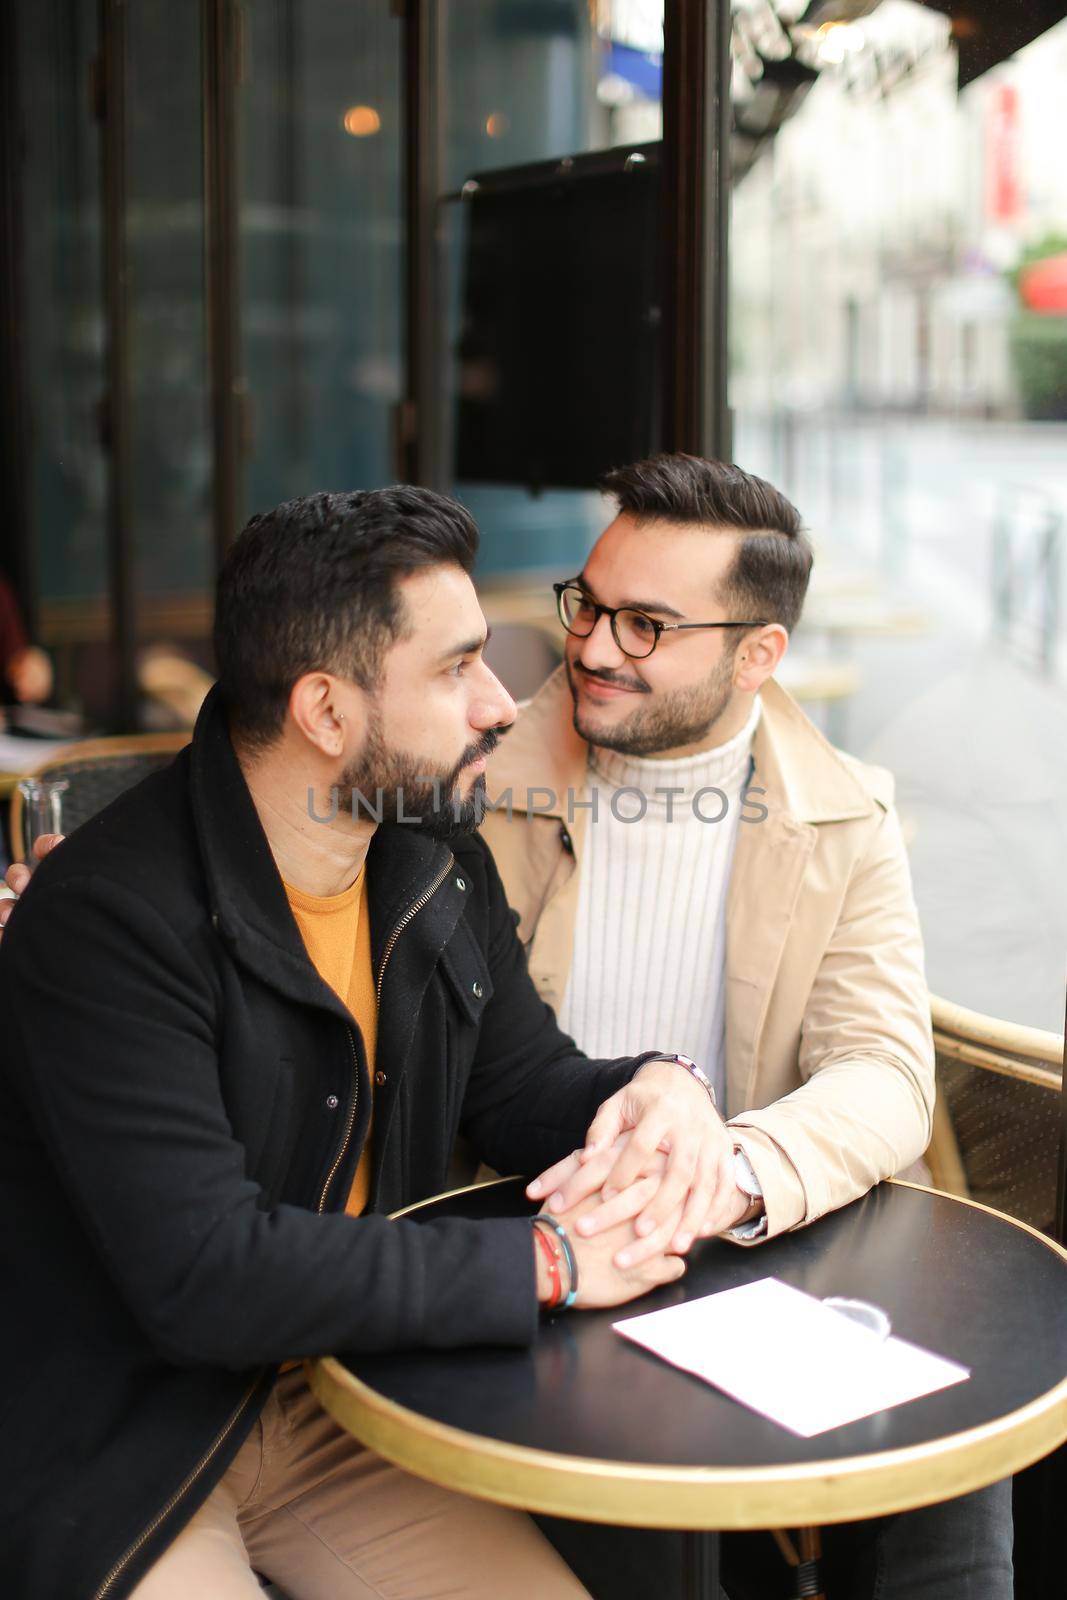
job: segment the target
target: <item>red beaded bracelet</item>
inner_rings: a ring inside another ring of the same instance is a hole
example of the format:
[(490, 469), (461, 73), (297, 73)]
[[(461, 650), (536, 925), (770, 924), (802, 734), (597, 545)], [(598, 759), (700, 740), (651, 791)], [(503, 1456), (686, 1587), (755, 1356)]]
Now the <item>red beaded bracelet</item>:
[(552, 1311), (560, 1304), (563, 1294), (558, 1254), (545, 1231), (534, 1223), (532, 1230), (540, 1246), (549, 1274), (551, 1289), (551, 1295), (544, 1308)]

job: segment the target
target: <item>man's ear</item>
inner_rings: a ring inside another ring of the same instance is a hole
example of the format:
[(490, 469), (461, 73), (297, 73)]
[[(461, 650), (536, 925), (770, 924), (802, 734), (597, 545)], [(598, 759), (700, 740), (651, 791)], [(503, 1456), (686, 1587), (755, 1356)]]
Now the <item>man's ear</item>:
[(315, 749), (333, 761), (345, 758), (346, 752), (361, 749), (366, 733), (367, 709), (365, 692), (357, 686), (322, 671), (304, 674), (293, 686), (289, 700), (289, 714), (292, 724)]
[(788, 648), (789, 637), (787, 631), (780, 624), (774, 623), (765, 626), (745, 637), (737, 651), (732, 682), (734, 687), (745, 692), (756, 692), (775, 671)]

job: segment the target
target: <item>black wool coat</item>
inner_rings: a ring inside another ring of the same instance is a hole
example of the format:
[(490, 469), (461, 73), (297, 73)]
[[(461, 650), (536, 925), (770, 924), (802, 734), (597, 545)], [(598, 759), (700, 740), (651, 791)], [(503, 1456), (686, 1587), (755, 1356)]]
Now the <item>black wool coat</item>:
[(380, 1014), (374, 1091), (372, 1214), (350, 1219), (342, 1209), (368, 1129), (372, 1095), (362, 1038), (351, 1016), (310, 964), (230, 740), (220, 693), (212, 691), (187, 751), (78, 830), (39, 868), (0, 945), (0, 1282), (4, 1288), (0, 1326), (0, 1588), (5, 1600), (115, 1600), (128, 1593), (212, 1489), (251, 1427), (284, 1359), (341, 1351), (531, 1342), (537, 1318), (532, 1244), (524, 1221), (393, 1223), (383, 1214), (443, 1189), (457, 1132), (497, 1171), (534, 1173), (580, 1143), (598, 1105), (631, 1077), (643, 1058), (590, 1062), (562, 1032), (534, 990), (492, 857), (475, 836), (442, 845), (411, 826), (380, 827), (368, 855), (368, 891)]

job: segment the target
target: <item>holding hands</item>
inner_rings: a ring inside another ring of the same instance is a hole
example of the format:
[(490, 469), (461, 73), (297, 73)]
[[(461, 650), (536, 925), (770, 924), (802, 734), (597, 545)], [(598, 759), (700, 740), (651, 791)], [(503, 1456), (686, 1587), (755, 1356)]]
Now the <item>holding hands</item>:
[[(686, 1057), (648, 1060), (625, 1087), (602, 1104), (588, 1130), (585, 1145), (543, 1172), (526, 1187), (528, 1198), (543, 1201), (542, 1214), (565, 1225), (568, 1246), (561, 1252), (551, 1227), (539, 1223), (534, 1246), (539, 1300), (555, 1306), (573, 1287), (567, 1250), (573, 1261), (577, 1282), (576, 1307), (593, 1309), (621, 1304), (680, 1278), (686, 1269), (683, 1258), (695, 1239), (727, 1231), (751, 1215), (751, 1197), (735, 1185), (734, 1143), (702, 1075), (685, 1066)], [(31, 876), (32, 866), (17, 863), (8, 869), (4, 882), (10, 898), (0, 898), (0, 935)], [(61, 841), (61, 834), (37, 838), (32, 851), (33, 866)]]
[[(546, 1170), (526, 1187), (529, 1198), (544, 1201), (543, 1212), (565, 1223), (579, 1269), (578, 1306), (618, 1304), (683, 1275), (682, 1257), (697, 1238), (726, 1232), (751, 1215), (752, 1199), (735, 1184), (734, 1143), (703, 1082), (673, 1059), (646, 1063), (627, 1086), (602, 1105), (589, 1129), (585, 1146)], [(595, 1286), (587, 1292), (584, 1276), (587, 1258)]]

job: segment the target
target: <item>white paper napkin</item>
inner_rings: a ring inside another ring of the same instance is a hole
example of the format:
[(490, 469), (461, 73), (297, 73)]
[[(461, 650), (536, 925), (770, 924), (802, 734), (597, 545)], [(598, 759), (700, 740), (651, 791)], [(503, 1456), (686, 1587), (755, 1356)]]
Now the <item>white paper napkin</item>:
[(883, 1340), (834, 1309), (778, 1280), (770, 1278), (613, 1324), (615, 1330), (676, 1366), (707, 1381), (750, 1408), (802, 1437), (809, 1437), (968, 1379), (968, 1369), (895, 1337)]

